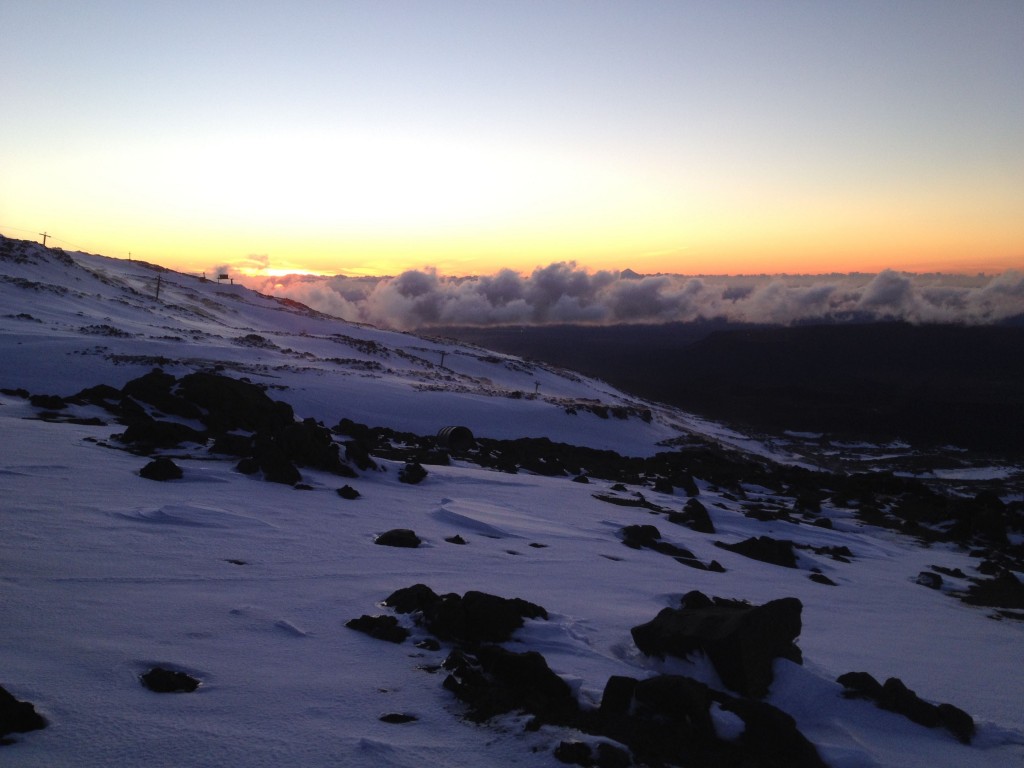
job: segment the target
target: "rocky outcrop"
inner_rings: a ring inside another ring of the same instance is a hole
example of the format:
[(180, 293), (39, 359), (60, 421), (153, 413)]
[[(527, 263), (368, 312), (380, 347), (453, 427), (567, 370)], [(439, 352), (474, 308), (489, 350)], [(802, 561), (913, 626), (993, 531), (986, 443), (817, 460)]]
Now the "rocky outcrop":
[[(642, 680), (613, 675), (606, 685), (599, 708), (587, 731), (609, 737), (629, 747), (637, 765), (736, 766), (786, 766), (790, 768), (824, 768), (825, 764), (812, 744), (799, 732), (792, 716), (766, 703), (735, 697), (712, 689), (700, 682), (681, 675), (658, 675)], [(743, 732), (736, 739), (717, 732), (710, 712), (714, 705), (737, 716), (743, 723)]]
[(519, 653), (494, 645), (483, 645), (471, 653), (457, 649), (450, 654), (442, 666), (449, 672), (443, 687), (469, 706), (467, 717), (476, 722), (483, 722), (497, 715), (515, 711), (524, 711), (534, 716), (538, 724), (571, 724), (577, 719), (579, 708), (568, 684), (552, 671), (541, 654), (532, 650)]
[(707, 655), (727, 688), (747, 696), (759, 698), (766, 695), (774, 678), (772, 667), (775, 659), (781, 658), (802, 664), (802, 656), (794, 641), (800, 635), (802, 604), (798, 599), (790, 597), (772, 601), (760, 606), (753, 606), (735, 601), (708, 598), (699, 592), (691, 592), (683, 598), (683, 606), (677, 609), (665, 608), (651, 621), (633, 628), (631, 632), (637, 646), (644, 654), (661, 657), (672, 655), (684, 658), (698, 651)]
[(400, 613), (416, 613), (415, 620), (438, 638), (468, 645), (508, 641), (514, 631), (523, 626), (525, 619), (547, 619), (548, 613), (543, 607), (519, 598), (506, 598), (478, 591), (468, 591), (462, 596), (452, 593), (439, 596), (424, 584), (419, 584), (397, 591), (384, 600), (384, 604)]

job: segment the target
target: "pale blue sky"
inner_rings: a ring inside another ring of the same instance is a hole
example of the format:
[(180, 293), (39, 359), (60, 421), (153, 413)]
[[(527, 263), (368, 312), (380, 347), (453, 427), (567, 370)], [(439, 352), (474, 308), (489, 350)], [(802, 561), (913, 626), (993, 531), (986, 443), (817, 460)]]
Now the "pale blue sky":
[(476, 262), (519, 268), (562, 258), (645, 267), (722, 265), (721, 271), (768, 271), (786, 261), (820, 271), (922, 264), (997, 267), (1024, 256), (1024, 1), (896, 2), (193, 2), (0, 0), (0, 226), (49, 230), (94, 249), (146, 251), (179, 262), (267, 253), (282, 264), (369, 271), (387, 264), (481, 270)]

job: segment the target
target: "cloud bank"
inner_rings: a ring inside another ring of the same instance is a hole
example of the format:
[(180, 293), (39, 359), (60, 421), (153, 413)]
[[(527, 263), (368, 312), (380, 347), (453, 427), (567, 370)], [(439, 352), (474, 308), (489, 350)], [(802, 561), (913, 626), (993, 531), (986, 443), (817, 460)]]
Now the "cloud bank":
[(640, 275), (630, 272), (588, 271), (571, 262), (558, 262), (524, 275), (505, 269), (488, 276), (443, 277), (431, 269), (407, 271), (395, 277), (249, 276), (241, 281), (260, 292), (298, 300), (318, 310), (349, 320), (402, 330), (442, 325), (481, 325), (586, 323), (590, 324), (653, 323), (723, 318), (733, 321), (784, 324), (810, 321), (873, 320), (894, 319), (918, 323), (927, 322), (993, 323), (1024, 313), (1024, 272), (1008, 271), (995, 276), (917, 275), (887, 270), (877, 274), (794, 276), (718, 276)]

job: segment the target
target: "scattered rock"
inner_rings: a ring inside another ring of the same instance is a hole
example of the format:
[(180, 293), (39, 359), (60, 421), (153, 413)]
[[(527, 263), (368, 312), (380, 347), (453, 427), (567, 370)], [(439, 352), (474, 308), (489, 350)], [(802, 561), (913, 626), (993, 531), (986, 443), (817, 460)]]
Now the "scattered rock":
[(840, 676), (836, 681), (845, 687), (844, 695), (850, 698), (861, 698), (874, 701), (879, 708), (901, 714), (917, 724), (931, 728), (944, 727), (963, 743), (970, 744), (976, 730), (974, 721), (966, 712), (948, 703), (932, 704), (922, 699), (897, 678), (888, 678), (884, 684), (880, 684), (867, 672), (851, 672)]
[(403, 548), (418, 548), (422, 542), (420, 538), (410, 529), (393, 529), (376, 536), (375, 543), (379, 545)]
[(349, 485), (345, 485), (337, 490), (337, 493), (342, 499), (353, 500), (360, 498), (360, 493)]
[(466, 541), (461, 535), (457, 534), (450, 537), (445, 538), (446, 542), (458, 545), (464, 545), (468, 543)]
[(665, 555), (671, 556), (680, 563), (699, 570), (707, 570), (717, 572), (724, 572), (724, 568), (714, 560), (709, 564), (704, 564), (689, 550), (662, 540), (660, 532), (655, 526), (647, 524), (624, 526), (620, 531), (625, 545), (634, 549), (648, 548)]
[(936, 590), (941, 589), (943, 583), (943, 579), (939, 574), (928, 571), (921, 571), (915, 580), (917, 584)]
[(380, 716), (379, 720), (386, 723), (393, 724), (403, 724), (417, 721), (418, 717), (410, 714), (400, 713), (388, 713)]
[(160, 457), (150, 462), (140, 470), (140, 476), (147, 479), (158, 481), (165, 481), (183, 478), (183, 470), (170, 459), (165, 457)]
[(140, 676), (141, 683), (149, 690), (160, 693), (193, 692), (201, 685), (199, 680), (184, 672), (170, 670), (160, 667), (155, 667)]
[(825, 575), (821, 573), (816, 572), (809, 575), (809, 579), (817, 583), (829, 586), (838, 586), (835, 582)]

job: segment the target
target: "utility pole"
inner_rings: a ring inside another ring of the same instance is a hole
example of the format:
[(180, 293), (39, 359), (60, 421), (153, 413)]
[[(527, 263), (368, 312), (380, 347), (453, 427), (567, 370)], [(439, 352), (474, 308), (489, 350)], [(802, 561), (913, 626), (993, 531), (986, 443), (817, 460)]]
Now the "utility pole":
[(440, 363), (440, 367), (444, 368), (444, 360), (446, 353), (446, 351), (441, 351), (440, 354), (441, 358)]
[(159, 295), (161, 286), (162, 276), (158, 274), (156, 285), (156, 299), (159, 300)]
[(46, 241), (49, 236), (50, 235), (46, 232), (42, 233), (38, 233), (43, 237), (43, 246), (46, 247)]

